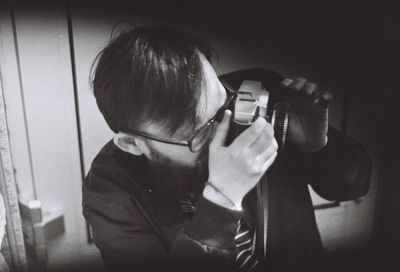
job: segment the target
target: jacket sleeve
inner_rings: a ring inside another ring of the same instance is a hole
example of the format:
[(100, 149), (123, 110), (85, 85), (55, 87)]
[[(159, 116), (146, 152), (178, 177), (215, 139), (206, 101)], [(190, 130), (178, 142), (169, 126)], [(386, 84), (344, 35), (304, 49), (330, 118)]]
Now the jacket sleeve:
[(328, 132), (328, 144), (318, 152), (312, 153), (304, 153), (289, 145), (284, 152), (285, 160), (290, 170), (302, 180), (311, 185), (314, 190), (322, 197), (328, 200), (344, 201), (358, 198), (366, 194), (369, 188), (371, 172), (371, 163), (368, 155), (364, 148), (355, 140), (349, 137), (343, 135), (333, 127), (329, 127)]
[(92, 229), (95, 244), (100, 249), (104, 262), (113, 271), (234, 271), (235, 247), (234, 240), (238, 222), (243, 212), (234, 211), (221, 207), (203, 198), (200, 199), (195, 212), (191, 221), (182, 225), (178, 225), (179, 231), (170, 245), (166, 246), (159, 234), (148, 223), (146, 218), (137, 206), (129, 204), (125, 205), (112, 203), (104, 199), (92, 198), (84, 201), (83, 206), (84, 215)]

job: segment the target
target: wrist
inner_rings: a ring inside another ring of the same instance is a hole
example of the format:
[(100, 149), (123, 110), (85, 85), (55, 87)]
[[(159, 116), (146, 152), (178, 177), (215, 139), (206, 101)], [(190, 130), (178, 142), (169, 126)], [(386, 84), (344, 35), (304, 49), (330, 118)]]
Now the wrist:
[(205, 187), (203, 191), (203, 197), (212, 202), (220, 206), (233, 210), (241, 211), (242, 209), (241, 204), (241, 200), (236, 200), (236, 201), (229, 198), (225, 195), (217, 188), (212, 184), (209, 182), (207, 182)]

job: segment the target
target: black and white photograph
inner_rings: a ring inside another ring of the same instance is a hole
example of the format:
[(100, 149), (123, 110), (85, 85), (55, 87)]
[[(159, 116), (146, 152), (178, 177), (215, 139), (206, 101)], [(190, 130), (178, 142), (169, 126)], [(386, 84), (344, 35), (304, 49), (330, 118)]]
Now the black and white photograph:
[(339, 272), (400, 271), (400, 174), (399, 131), (400, 33), (400, 17), (395, 1), (290, 0), (107, 0), (89, 1), (67, 0), (0, 0), (0, 272), (173, 272), (275, 272), (298, 271)]

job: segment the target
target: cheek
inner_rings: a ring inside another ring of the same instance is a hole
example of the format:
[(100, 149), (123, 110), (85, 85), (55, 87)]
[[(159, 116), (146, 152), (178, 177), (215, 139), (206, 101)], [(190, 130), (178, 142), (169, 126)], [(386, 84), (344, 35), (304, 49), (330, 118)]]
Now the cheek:
[[(182, 146), (173, 145), (155, 142), (153, 141), (148, 141), (148, 144), (147, 144), (149, 151), (157, 152), (165, 157), (170, 159), (175, 162), (188, 166), (193, 166), (197, 164), (197, 160), (200, 154), (199, 152), (195, 153), (191, 152), (188, 147)], [(148, 153), (146, 156), (149, 157)]]

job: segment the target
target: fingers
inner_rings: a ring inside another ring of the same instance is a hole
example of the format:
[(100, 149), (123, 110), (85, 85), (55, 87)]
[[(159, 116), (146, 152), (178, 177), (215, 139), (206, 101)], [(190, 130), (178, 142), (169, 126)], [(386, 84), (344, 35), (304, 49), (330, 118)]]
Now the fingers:
[[(242, 152), (242, 158), (246, 157), (250, 161), (252, 166), (264, 172), (268, 168), (264, 168), (266, 161), (270, 161), (271, 157), (275, 157), (278, 149), (278, 145), (274, 136), (274, 131), (272, 125), (266, 122), (265, 119), (259, 118), (252, 126), (247, 129), (240, 135), (236, 139), (231, 146), (234, 150), (236, 148)], [(261, 131), (260, 128), (264, 128)]]
[(315, 100), (319, 98), (319, 88), (317, 84), (311, 82), (307, 82), (304, 86), (302, 93), (306, 96), (311, 97)]
[(304, 78), (300, 77), (294, 80), (290, 79), (284, 79), (281, 83), (282, 86), (285, 87), (289, 87), (292, 91), (297, 92), (298, 92), (303, 89), (303, 88), (307, 82), (308, 81)]
[(277, 149), (278, 147), (277, 143), (274, 137), (274, 131), (272, 126), (268, 122), (264, 129), (260, 134), (258, 138), (251, 144), (250, 149), (254, 149), (254, 152), (259, 153), (263, 150), (265, 150), (271, 146), (272, 146), (273, 149)]
[(319, 89), (317, 84), (310, 82), (308, 82), (306, 78), (299, 77), (294, 80), (290, 79), (285, 79), (281, 82), (281, 86), (289, 88), (293, 91), (296, 92), (300, 92), (306, 96), (311, 96), (319, 93)]
[(277, 156), (277, 152), (274, 152), (265, 162), (263, 166), (263, 167), (266, 171), (272, 164), (276, 158)]
[(221, 146), (224, 145), (226, 137), (228, 133), (230, 125), (231, 111), (227, 110), (224, 113), (223, 119), (222, 119), (221, 123), (218, 124), (215, 129), (215, 133), (213, 138), (210, 144), (210, 148), (211, 147)]
[(256, 156), (256, 162), (262, 163), (264, 165), (266, 161), (270, 159), (272, 155), (274, 157), (275, 157), (277, 153), (278, 147), (277, 141), (274, 137), (274, 131), (272, 125), (268, 124), (254, 143), (250, 146), (249, 151), (250, 152), (254, 154), (258, 154)]
[(313, 103), (314, 103), (321, 108), (328, 108), (332, 100), (332, 95), (329, 91), (320, 92), (318, 85), (312, 82), (308, 82), (305, 78), (300, 77), (293, 80), (288, 78), (284, 79), (281, 83), (281, 86), (288, 88), (295, 93), (302, 94), (306, 98), (312, 99)]
[[(278, 145), (275, 139), (276, 138), (272, 138), (267, 141), (264, 141), (263, 146), (260, 142), (260, 145), (256, 146), (260, 149), (256, 151), (249, 151), (258, 154), (256, 155), (254, 164), (256, 164), (260, 163), (263, 165), (262, 168), (264, 171), (264, 166), (268, 165), (269, 168), (270, 164), (268, 164), (268, 160), (269, 162), (273, 157), (272, 161), (276, 157), (278, 148)], [(251, 147), (254, 148), (255, 144)]]
[(293, 82), (293, 80), (289, 78), (285, 78), (281, 83), (282, 86), (285, 87), (289, 87)]
[(264, 118), (258, 117), (256, 121), (248, 128), (241, 133), (233, 142), (231, 145), (233, 148), (240, 147), (238, 148), (248, 147), (252, 145), (260, 136), (268, 124), (266, 120)]

